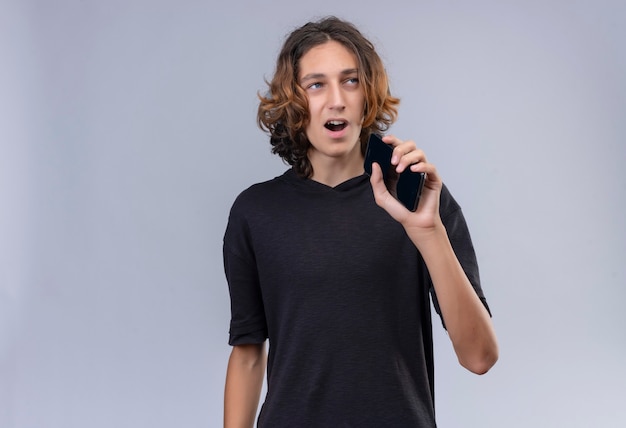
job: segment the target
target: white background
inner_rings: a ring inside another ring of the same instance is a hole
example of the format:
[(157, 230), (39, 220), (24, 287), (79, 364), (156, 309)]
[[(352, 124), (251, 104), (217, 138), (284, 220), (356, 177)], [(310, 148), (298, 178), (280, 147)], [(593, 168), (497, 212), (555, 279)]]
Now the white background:
[(501, 347), (501, 359), (488, 375), (477, 377), (459, 367), (440, 323), (435, 321), (437, 415), (440, 427), (622, 427), (626, 422), (625, 241), (626, 165), (626, 6), (621, 1), (327, 1), (305, 2), (129, 0), (1, 0), (0, 19), (0, 428), (220, 427), (223, 384), (228, 353), (229, 301), (222, 268), (221, 242), (230, 206), (238, 193), (252, 183), (275, 177), (286, 168), (271, 152), (267, 137), (255, 126), (256, 92), (263, 92), (285, 34), (308, 20), (332, 13), (354, 22), (377, 46), (387, 66), (394, 94), (402, 98), (400, 117), (392, 132), (403, 138), (416, 140), (434, 162), (466, 213), (478, 254), (484, 288), (491, 306)]

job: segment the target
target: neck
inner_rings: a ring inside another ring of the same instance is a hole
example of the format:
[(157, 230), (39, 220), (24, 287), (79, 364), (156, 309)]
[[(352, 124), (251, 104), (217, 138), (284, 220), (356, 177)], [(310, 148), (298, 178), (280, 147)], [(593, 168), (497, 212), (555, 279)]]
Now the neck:
[(313, 180), (326, 185), (330, 187), (334, 187), (348, 180), (364, 173), (363, 162), (363, 156), (359, 155), (358, 157), (352, 157), (348, 159), (342, 158), (338, 158), (310, 159), (313, 169), (313, 174), (311, 178)]

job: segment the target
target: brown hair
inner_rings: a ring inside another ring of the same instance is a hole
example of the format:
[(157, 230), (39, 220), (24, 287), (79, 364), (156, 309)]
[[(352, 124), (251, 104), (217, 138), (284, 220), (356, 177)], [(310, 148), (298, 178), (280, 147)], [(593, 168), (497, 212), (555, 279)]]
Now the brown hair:
[(361, 148), (364, 153), (368, 137), (373, 132), (385, 132), (396, 119), (399, 100), (390, 94), (387, 74), (380, 58), (371, 42), (364, 37), (354, 25), (334, 17), (328, 17), (316, 22), (310, 22), (292, 32), (287, 38), (278, 57), (275, 74), (270, 82), (266, 82), (269, 87), (269, 93), (264, 96), (259, 95), (260, 102), (258, 110), (257, 121), (261, 129), (269, 133), (272, 153), (277, 154), (301, 176), (308, 178), (312, 175), (312, 166), (306, 154), (310, 145), (305, 130), (309, 120), (308, 100), (305, 91), (298, 83), (299, 60), (312, 48), (332, 40), (340, 43), (356, 56), (358, 67), (358, 77), (364, 91), (365, 101), (364, 119), (361, 132)]

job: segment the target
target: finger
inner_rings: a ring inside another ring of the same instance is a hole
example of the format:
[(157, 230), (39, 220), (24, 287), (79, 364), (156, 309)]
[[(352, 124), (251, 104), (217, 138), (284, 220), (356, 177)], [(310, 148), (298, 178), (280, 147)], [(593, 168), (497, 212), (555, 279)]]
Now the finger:
[(378, 198), (384, 198), (384, 194), (388, 191), (384, 183), (382, 171), (378, 163), (374, 162), (372, 164), (372, 171), (370, 179), (374, 195), (378, 203)]
[(397, 165), (402, 157), (406, 154), (411, 152), (417, 147), (413, 141), (404, 141), (392, 135), (388, 135), (383, 137), (383, 141), (388, 145), (392, 146), (393, 150), (392, 159), (391, 163), (394, 165)]
[(387, 144), (389, 144), (393, 146), (394, 147), (402, 143), (403, 141), (394, 135), (390, 134), (391, 135), (386, 135), (382, 137), (382, 140)]
[(414, 141), (410, 140), (404, 141), (392, 135), (387, 135), (382, 138), (385, 143), (393, 146), (393, 151), (391, 163), (392, 165), (396, 165), (396, 172), (400, 173), (410, 167), (413, 172), (428, 172), (432, 169), (426, 165), (418, 166), (415, 166), (423, 163), (428, 165), (428, 161), (423, 150), (419, 149)]
[(425, 186), (434, 189), (442, 187), (442, 181), (436, 168), (433, 164), (425, 162), (419, 162), (421, 163), (411, 165), (410, 170), (414, 172), (421, 172), (426, 174), (425, 181)]
[(401, 222), (409, 212), (399, 201), (390, 194), (384, 183), (380, 166), (376, 163), (372, 163), (372, 174), (370, 178), (370, 182), (372, 187), (376, 204), (385, 210), (396, 220)]
[(415, 148), (414, 143), (410, 142), (413, 144), (407, 145), (402, 145), (395, 148), (402, 154), (399, 159), (396, 165), (396, 171), (400, 173), (414, 164), (424, 163), (428, 163), (425, 153), (420, 149)]

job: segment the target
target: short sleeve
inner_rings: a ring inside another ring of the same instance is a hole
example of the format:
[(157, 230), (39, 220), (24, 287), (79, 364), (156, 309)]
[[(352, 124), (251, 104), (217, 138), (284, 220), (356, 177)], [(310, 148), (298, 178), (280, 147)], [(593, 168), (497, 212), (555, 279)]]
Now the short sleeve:
[(257, 270), (249, 235), (245, 222), (241, 217), (237, 215), (236, 207), (233, 206), (224, 238), (223, 249), (224, 268), (229, 289), (231, 305), (231, 317), (229, 335), (229, 345), (237, 345), (263, 343), (268, 336), (266, 319)]

